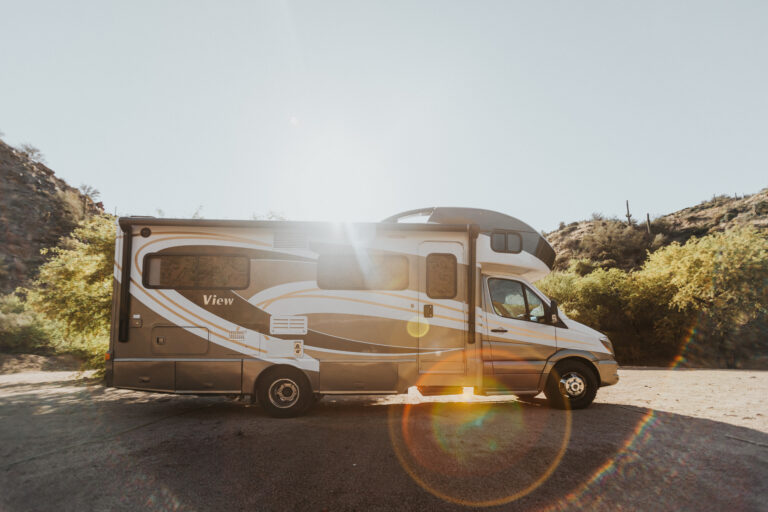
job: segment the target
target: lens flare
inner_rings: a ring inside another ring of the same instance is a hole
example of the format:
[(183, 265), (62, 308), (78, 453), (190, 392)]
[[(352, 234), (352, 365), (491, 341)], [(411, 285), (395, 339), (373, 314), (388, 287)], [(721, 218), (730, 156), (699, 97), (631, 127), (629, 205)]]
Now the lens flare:
[(651, 438), (653, 426), (657, 420), (654, 410), (648, 410), (643, 416), (626, 440), (613, 457), (602, 465), (589, 476), (582, 485), (571, 491), (564, 497), (563, 501), (549, 507), (548, 511), (560, 510), (571, 507), (588, 510), (601, 500), (600, 492), (612, 477), (624, 474), (628, 466), (637, 461), (643, 448), (643, 444)]
[(425, 336), (429, 331), (430, 325), (427, 319), (419, 315), (418, 315), (411, 318), (407, 323), (406, 328), (409, 335), (414, 338), (419, 338)]
[(687, 331), (687, 333), (682, 342), (677, 356), (672, 361), (669, 368), (673, 369), (686, 366), (687, 362), (686, 353), (690, 350), (695, 339), (698, 333), (698, 318), (697, 321), (693, 323)]
[[(432, 397), (400, 407), (390, 406), (389, 432), (393, 448), (400, 464), (416, 483), (432, 494), (448, 502), (477, 507), (499, 505), (512, 502), (530, 493), (548, 480), (563, 458), (571, 436), (572, 418), (570, 411), (553, 410), (501, 397), (497, 399), (457, 395), (449, 397)], [(433, 385), (436, 378), (456, 365), (458, 355), (438, 363), (419, 379), (419, 385)]]

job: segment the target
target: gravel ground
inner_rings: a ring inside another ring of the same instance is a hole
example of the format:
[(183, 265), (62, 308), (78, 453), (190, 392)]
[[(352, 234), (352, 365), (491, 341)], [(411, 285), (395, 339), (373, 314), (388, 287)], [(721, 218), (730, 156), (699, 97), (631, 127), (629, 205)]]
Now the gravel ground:
[(48, 510), (458, 510), (485, 505), (490, 510), (768, 510), (768, 371), (622, 369), (620, 385), (601, 389), (591, 408), (571, 413), (549, 409), (542, 398), (528, 404), (509, 397), (444, 397), (425, 399), (414, 393), (382, 398), (325, 398), (306, 417), (284, 420), (267, 417), (259, 407), (232, 398), (164, 395), (105, 388), (87, 374), (65, 371), (25, 371), (0, 376), (0, 511)]

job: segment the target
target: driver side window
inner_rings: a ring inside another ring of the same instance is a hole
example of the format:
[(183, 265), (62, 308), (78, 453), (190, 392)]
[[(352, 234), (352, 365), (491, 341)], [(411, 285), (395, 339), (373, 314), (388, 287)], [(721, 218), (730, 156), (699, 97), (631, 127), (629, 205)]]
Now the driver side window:
[(545, 308), (544, 304), (539, 297), (532, 292), (528, 287), (525, 287), (525, 291), (527, 302), (529, 319), (534, 322), (541, 323), (545, 323)]
[(506, 279), (490, 278), (488, 284), (492, 306), (495, 313), (503, 317), (540, 323), (546, 322), (545, 306), (541, 299), (528, 288), (519, 282)]
[(489, 279), (488, 282), (492, 305), (496, 314), (509, 318), (520, 319), (525, 319), (526, 315), (526, 306), (521, 283), (514, 281), (503, 279)]

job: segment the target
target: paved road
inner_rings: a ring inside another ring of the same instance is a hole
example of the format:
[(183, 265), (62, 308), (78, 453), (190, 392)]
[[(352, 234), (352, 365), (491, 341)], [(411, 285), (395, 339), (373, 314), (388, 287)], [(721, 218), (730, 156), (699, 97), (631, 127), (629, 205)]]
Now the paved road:
[[(530, 405), (510, 399), (478, 399), (463, 403), (456, 398), (425, 401), (406, 395), (381, 400), (366, 398), (325, 399), (305, 417), (286, 420), (267, 418), (260, 408), (230, 398), (173, 396), (107, 389), (90, 380), (73, 380), (67, 372), (39, 372), (0, 376), (0, 511), (46, 510), (466, 510), (468, 505), (491, 505), (485, 510), (766, 510), (768, 499), (768, 435), (763, 428), (750, 428), (723, 421), (633, 405), (633, 400), (621, 400), (621, 387), (614, 387), (587, 410), (570, 413), (548, 409), (542, 399)], [(634, 382), (633, 390), (653, 388), (659, 377), (652, 372), (621, 370), (625, 382)], [(751, 389), (762, 408), (744, 419), (764, 416), (765, 373), (745, 372), (738, 377), (759, 379)], [(711, 398), (712, 403), (729, 398), (725, 395)]]

